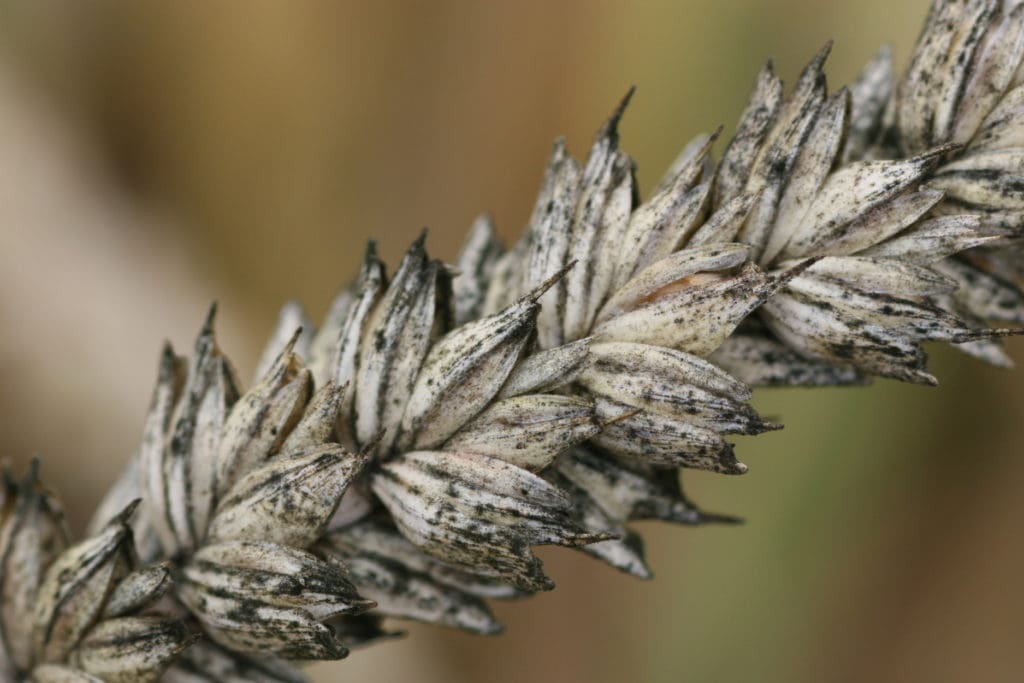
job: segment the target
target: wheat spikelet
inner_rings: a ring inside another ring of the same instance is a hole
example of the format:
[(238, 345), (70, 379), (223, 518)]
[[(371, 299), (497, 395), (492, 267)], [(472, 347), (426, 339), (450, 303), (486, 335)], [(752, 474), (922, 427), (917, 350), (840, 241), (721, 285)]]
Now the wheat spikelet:
[(528, 227), (516, 245), (503, 249), (488, 218), (475, 222), (454, 267), (431, 258), (421, 236), (390, 276), (371, 243), (356, 281), (340, 293), (317, 330), (296, 303), (285, 306), (247, 391), (217, 343), (212, 310), (188, 360), (165, 347), (139, 451), (99, 507), (86, 540), (70, 546), (59, 505), (32, 471), (19, 483), (5, 472), (0, 503), (0, 662), (7, 678), (48, 683), (72, 681), (302, 681), (296, 661), (343, 658), (351, 646), (388, 636), (383, 617), (414, 619), (487, 634), (502, 630), (485, 603), (553, 588), (531, 547), (551, 543), (579, 549), (631, 575), (651, 576), (631, 520), (657, 519), (684, 524), (736, 521), (700, 510), (682, 493), (679, 467), (739, 475), (746, 470), (725, 437), (776, 429), (750, 407), (751, 386), (857, 384), (877, 375), (932, 385), (921, 342), (945, 341), (994, 364), (1009, 364), (998, 340), (1013, 330), (987, 328), (987, 322), (1024, 323), (1020, 239), (1024, 202), (1024, 2), (936, 0), (906, 74), (898, 82), (887, 50), (877, 54), (851, 88), (829, 93), (823, 69), (829, 45), (813, 58), (788, 95), (768, 64), (759, 75), (734, 137), (714, 163), (711, 151), (718, 135), (700, 136), (686, 147), (647, 201), (639, 201), (633, 161), (620, 148), (618, 129), (630, 92), (601, 129), (582, 165), (556, 141)]

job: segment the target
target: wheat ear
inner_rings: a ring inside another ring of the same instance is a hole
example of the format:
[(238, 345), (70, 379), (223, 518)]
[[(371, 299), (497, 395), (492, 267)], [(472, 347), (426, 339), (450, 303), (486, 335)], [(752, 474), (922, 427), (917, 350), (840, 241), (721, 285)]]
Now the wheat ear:
[(657, 519), (686, 524), (734, 521), (699, 509), (681, 492), (679, 467), (738, 474), (747, 470), (724, 437), (776, 429), (750, 408), (751, 386), (860, 384), (875, 375), (932, 385), (921, 343), (942, 340), (992, 364), (1010, 365), (999, 340), (1014, 331), (987, 325), (1024, 323), (1021, 244), (1024, 204), (1024, 1), (935, 0), (907, 72), (897, 80), (888, 51), (879, 52), (852, 86), (829, 93), (823, 69), (828, 46), (813, 58), (787, 96), (770, 63), (761, 71), (733, 138), (712, 163), (713, 134), (688, 144), (649, 199), (639, 201), (633, 161), (620, 149), (618, 129), (629, 95), (599, 131), (583, 165), (556, 141), (527, 230), (514, 246), (502, 248), (487, 217), (476, 221), (454, 266), (430, 258), (421, 236), (390, 276), (370, 244), (356, 281), (341, 291), (322, 324), (314, 329), (296, 303), (285, 307), (248, 391), (218, 345), (211, 310), (188, 360), (165, 347), (140, 448), (97, 511), (86, 540), (71, 545), (58, 501), (40, 482), (36, 465), (19, 481), (6, 471), (0, 490), (0, 666), (6, 679), (39, 683), (169, 681), (303, 681), (297, 661), (343, 658), (351, 646), (386, 636), (383, 618), (414, 619), (487, 634), (501, 630), (485, 602), (553, 588), (531, 548), (541, 543), (575, 547), (635, 577), (650, 575), (632, 520)]

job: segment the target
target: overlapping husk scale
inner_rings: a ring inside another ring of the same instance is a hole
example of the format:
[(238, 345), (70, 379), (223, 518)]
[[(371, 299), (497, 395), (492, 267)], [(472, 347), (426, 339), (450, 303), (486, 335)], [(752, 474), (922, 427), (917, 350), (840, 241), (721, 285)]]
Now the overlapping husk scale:
[(167, 564), (140, 565), (128, 520), (139, 501), (133, 501), (85, 540), (72, 545), (59, 503), (38, 479), (38, 463), (33, 463), (28, 473), (18, 482), (5, 469), (0, 497), (0, 583), (3, 599), (0, 609), (1, 679), (6, 680), (28, 680), (37, 683), (68, 683), (96, 681), (119, 683), (155, 681), (196, 638), (179, 614), (156, 610), (156, 605), (171, 586), (171, 570)]
[(421, 235), (390, 274), (370, 243), (357, 278), (340, 292), (318, 329), (295, 302), (285, 306), (247, 391), (217, 343), (211, 310), (188, 361), (165, 347), (139, 451), (97, 512), (88, 541), (69, 547), (57, 505), (32, 474), (22, 483), (4, 481), (0, 632), (8, 675), (42, 681), (151, 680), (165, 670), (168, 681), (303, 681), (295, 661), (343, 657), (349, 647), (389, 635), (382, 618), (414, 619), (486, 634), (501, 631), (486, 601), (521, 597), (554, 586), (532, 549), (547, 543), (576, 548), (631, 575), (651, 576), (633, 520), (656, 519), (685, 524), (737, 521), (698, 509), (680, 488), (680, 467), (738, 475), (746, 470), (726, 438), (776, 429), (750, 408), (751, 387), (861, 383), (876, 375), (932, 385), (921, 343), (944, 340), (994, 364), (1009, 364), (990, 323), (1024, 322), (1020, 236), (1024, 202), (1024, 2), (936, 0), (906, 74), (898, 78), (886, 49), (872, 59), (852, 87), (829, 93), (823, 69), (829, 46), (815, 55), (788, 94), (769, 63), (761, 72), (731, 141), (715, 154), (716, 133), (690, 142), (646, 201), (640, 200), (633, 161), (620, 149), (618, 126), (631, 92), (602, 126), (582, 164), (559, 139), (552, 150), (524, 236), (505, 249), (488, 217), (477, 219), (454, 265), (431, 258)]

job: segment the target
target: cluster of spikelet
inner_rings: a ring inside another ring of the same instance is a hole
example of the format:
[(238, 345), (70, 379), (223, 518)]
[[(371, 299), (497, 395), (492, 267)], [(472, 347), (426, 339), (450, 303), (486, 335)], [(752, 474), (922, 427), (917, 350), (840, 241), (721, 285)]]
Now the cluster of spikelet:
[(829, 93), (823, 71), (827, 48), (811, 61), (787, 96), (769, 64), (761, 73), (733, 138), (715, 164), (711, 160), (712, 134), (690, 143), (646, 202), (639, 200), (632, 160), (620, 150), (617, 128), (626, 100), (603, 126), (582, 166), (557, 141), (527, 230), (514, 247), (503, 249), (486, 217), (475, 224), (454, 267), (430, 258), (419, 238), (390, 277), (370, 244), (357, 280), (340, 293), (317, 330), (296, 305), (286, 306), (248, 391), (217, 344), (211, 312), (188, 360), (165, 348), (140, 449), (98, 510), (86, 541), (71, 545), (57, 501), (40, 483), (35, 468), (19, 482), (8, 473), (0, 486), (0, 668), (8, 679), (38, 683), (155, 681), (302, 681), (297, 662), (343, 657), (351, 646), (386, 635), (383, 617), (415, 619), (487, 634), (501, 630), (484, 602), (553, 588), (531, 547), (544, 543), (574, 547), (639, 578), (649, 576), (641, 539), (626, 526), (634, 519), (660, 519), (689, 525), (731, 519), (700, 511), (680, 490), (679, 467), (737, 474), (745, 471), (725, 436), (775, 429), (749, 406), (751, 386), (861, 383), (874, 375), (933, 385), (921, 343), (943, 340), (991, 363), (1008, 365), (995, 323), (1024, 324), (1020, 239), (1024, 204), (1024, 1), (936, 0), (907, 72), (897, 80), (887, 51), (872, 60), (854, 86)]

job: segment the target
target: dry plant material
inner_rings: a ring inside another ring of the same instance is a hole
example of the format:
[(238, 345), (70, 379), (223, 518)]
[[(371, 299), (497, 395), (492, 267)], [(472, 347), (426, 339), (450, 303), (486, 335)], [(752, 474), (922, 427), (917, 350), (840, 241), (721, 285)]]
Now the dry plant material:
[(649, 577), (641, 539), (627, 524), (653, 518), (689, 525), (735, 520), (699, 510), (680, 488), (679, 467), (735, 474), (746, 471), (726, 437), (775, 429), (750, 407), (751, 386), (862, 384), (875, 375), (931, 385), (922, 342), (945, 341), (989, 363), (1009, 365), (1000, 340), (1014, 331), (988, 325), (1024, 323), (1021, 236), (1024, 213), (1024, 2), (936, 0), (907, 72), (897, 81), (888, 51), (879, 52), (852, 87), (829, 92), (823, 69), (829, 46), (817, 53), (788, 94), (768, 64), (759, 75), (734, 137), (715, 162), (711, 150), (717, 135), (696, 137), (644, 203), (638, 197), (634, 162), (621, 150), (617, 128), (629, 95), (601, 128), (583, 164), (556, 141), (528, 227), (517, 244), (502, 248), (487, 217), (477, 220), (454, 267), (431, 258), (421, 236), (390, 277), (370, 244), (357, 279), (339, 294), (322, 325), (314, 330), (297, 304), (286, 305), (247, 390), (216, 341), (213, 311), (201, 328), (190, 360), (164, 349), (139, 451), (98, 509), (86, 540), (71, 545), (59, 504), (40, 482), (36, 466), (21, 481), (6, 472), (0, 490), (0, 663), (7, 679), (52, 683), (168, 680), (174, 682), (303, 681), (297, 661), (343, 658), (350, 647), (386, 636), (383, 618), (414, 619), (486, 634), (501, 631), (486, 602), (553, 588), (532, 548), (550, 543), (579, 549), (631, 575)]

